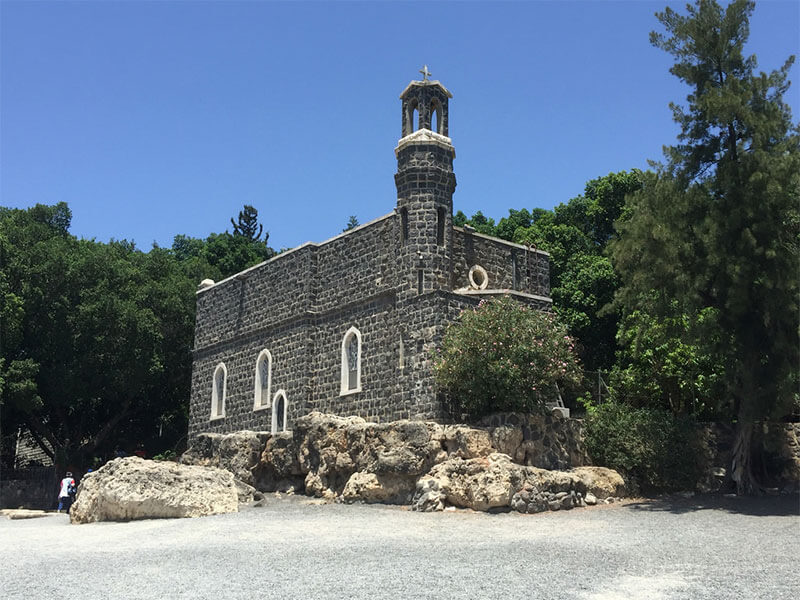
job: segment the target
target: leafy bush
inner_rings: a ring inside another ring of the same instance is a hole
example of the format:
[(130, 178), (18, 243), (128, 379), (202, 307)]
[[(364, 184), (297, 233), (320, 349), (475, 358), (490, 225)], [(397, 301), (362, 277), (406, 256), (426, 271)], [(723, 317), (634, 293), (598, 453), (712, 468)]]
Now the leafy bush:
[(623, 403), (610, 402), (599, 406), (589, 408), (586, 420), (586, 449), (596, 464), (613, 468), (625, 474), (645, 492), (694, 489), (702, 471), (702, 439), (696, 422), (689, 416), (675, 416), (669, 411), (651, 408), (635, 408)]
[(495, 412), (521, 411), (526, 413), (543, 411), (545, 402), (554, 401), (557, 396), (556, 385), (569, 386), (580, 380), (580, 370), (573, 349), (574, 345), (564, 326), (558, 323), (554, 315), (537, 311), (506, 297), (498, 300), (481, 302), (477, 308), (463, 311), (458, 321), (449, 327), (434, 362), (436, 382), (471, 419)]
[(175, 461), (178, 456), (176, 452), (172, 450), (167, 450), (159, 454), (153, 455), (153, 460), (158, 461)]

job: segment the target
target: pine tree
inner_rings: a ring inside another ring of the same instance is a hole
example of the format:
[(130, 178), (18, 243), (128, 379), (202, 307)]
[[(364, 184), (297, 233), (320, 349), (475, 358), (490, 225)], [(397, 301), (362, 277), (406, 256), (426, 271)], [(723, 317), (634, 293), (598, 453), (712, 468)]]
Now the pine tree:
[(685, 107), (671, 104), (674, 118), (681, 128), (677, 145), (665, 149), (667, 161), (632, 200), (619, 226), (621, 239), (613, 245), (613, 257), (624, 283), (617, 298), (628, 313), (641, 308), (656, 316), (669, 316), (676, 305), (694, 322), (701, 313), (714, 318), (720, 334), (709, 341), (696, 332), (694, 341), (710, 346), (722, 367), (729, 408), (738, 425), (731, 473), (740, 494), (759, 491), (750, 463), (753, 425), (756, 420), (785, 415), (791, 405), (798, 361), (798, 265), (800, 165), (800, 130), (792, 123), (789, 106), (783, 100), (793, 56), (777, 71), (756, 73), (756, 57), (744, 55), (754, 3), (747, 0), (736, 0), (723, 9), (715, 0), (698, 0), (684, 16), (668, 8), (656, 16), (667, 32), (651, 34), (651, 43), (676, 57), (671, 72), (692, 88)]
[(345, 228), (344, 227), (343, 232), (345, 232), (355, 228), (356, 227), (360, 224), (357, 217), (355, 215), (351, 215), (349, 218)]
[[(263, 231), (263, 225), (258, 223), (258, 211), (252, 206), (248, 205), (244, 205), (243, 210), (239, 212), (238, 219), (238, 223), (231, 217), (231, 223), (233, 227), (233, 235), (237, 236), (241, 236), (253, 241), (259, 241)], [(265, 238), (264, 242), (266, 245), (268, 238), (268, 233)]]

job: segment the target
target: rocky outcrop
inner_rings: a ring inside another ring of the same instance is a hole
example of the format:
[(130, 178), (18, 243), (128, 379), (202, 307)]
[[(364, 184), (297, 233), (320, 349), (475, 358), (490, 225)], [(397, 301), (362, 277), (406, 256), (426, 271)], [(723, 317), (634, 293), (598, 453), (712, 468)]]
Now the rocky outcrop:
[(595, 498), (625, 495), (622, 480), (615, 472), (584, 467), (571, 473), (546, 470), (552, 468), (567, 469), (588, 463), (582, 444), (581, 423), (549, 415), (504, 415), (481, 427), (406, 420), (387, 423), (372, 423), (358, 417), (340, 417), (314, 412), (295, 420), (294, 431), (272, 435), (256, 432), (241, 432), (227, 436), (208, 434), (199, 436), (183, 461), (229, 468), (240, 478), (261, 491), (296, 491), (331, 500), (412, 504), (416, 510), (441, 510), (450, 505), (480, 510), (513, 509), (528, 513), (583, 505), (590, 489)]
[(304, 489), (305, 473), (301, 468), (298, 458), (299, 451), (292, 432), (280, 432), (269, 437), (258, 462), (251, 470), (253, 477), (253, 484), (258, 490), (267, 491), (292, 492)]
[(616, 496), (625, 496), (624, 483), (619, 475), (610, 469), (586, 467), (567, 472), (547, 470), (516, 464), (506, 454), (494, 453), (486, 457), (469, 459), (453, 458), (435, 466), (428, 474), (419, 479), (412, 503), (412, 509), (423, 511), (443, 510), (447, 505), (483, 511), (494, 509), (511, 509), (526, 513), (565, 509), (583, 506), (588, 493), (597, 498)]
[[(400, 421), (384, 424), (369, 423), (358, 417), (343, 418), (319, 413), (311, 413), (295, 421), (295, 439), (299, 441), (299, 466), (305, 474), (305, 493), (331, 499), (341, 495), (355, 473), (368, 473), (376, 476), (367, 487), (371, 490), (364, 500), (386, 495), (393, 498), (411, 496), (418, 478), (447, 456), (442, 447), (442, 427), (436, 423), (416, 421)], [(354, 498), (355, 490), (363, 488), (367, 479), (359, 475), (348, 488), (348, 498)], [(386, 488), (392, 491), (377, 492), (377, 488)]]
[(86, 523), (98, 521), (122, 521), (153, 518), (196, 517), (238, 511), (240, 494), (243, 500), (252, 499), (252, 487), (238, 487), (234, 477), (230, 471), (212, 467), (192, 466), (147, 460), (136, 457), (126, 457), (113, 460), (94, 472), (87, 474), (81, 481), (76, 499), (70, 511), (70, 520), (74, 523)]
[(271, 438), (269, 432), (241, 431), (229, 434), (206, 433), (198, 435), (190, 447), (181, 457), (181, 463), (188, 465), (209, 466), (224, 469), (231, 472), (235, 478), (251, 486), (255, 486), (254, 468), (260, 464), (265, 446)]
[(579, 478), (583, 487), (586, 491), (591, 492), (597, 499), (604, 499), (612, 497), (619, 498), (627, 495), (627, 491), (624, 480), (617, 471), (604, 467), (586, 466), (573, 468), (570, 472)]

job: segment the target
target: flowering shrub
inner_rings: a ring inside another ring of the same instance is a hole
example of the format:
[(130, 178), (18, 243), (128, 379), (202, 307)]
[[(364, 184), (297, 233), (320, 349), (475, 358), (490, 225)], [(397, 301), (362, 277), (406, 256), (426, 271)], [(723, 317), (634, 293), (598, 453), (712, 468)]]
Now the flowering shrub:
[(580, 378), (580, 370), (573, 350), (574, 342), (553, 315), (535, 310), (506, 297), (501, 299), (481, 302), (477, 308), (464, 310), (458, 321), (449, 327), (434, 362), (436, 382), (469, 417), (474, 418), (495, 412), (541, 412), (546, 402), (554, 402), (557, 397), (556, 385), (567, 386), (576, 384)]

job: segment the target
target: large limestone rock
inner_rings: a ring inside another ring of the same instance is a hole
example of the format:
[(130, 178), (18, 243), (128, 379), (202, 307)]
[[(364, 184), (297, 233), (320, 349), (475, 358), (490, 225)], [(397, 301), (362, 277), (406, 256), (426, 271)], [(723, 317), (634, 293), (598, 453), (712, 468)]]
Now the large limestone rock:
[(181, 465), (176, 463), (145, 460), (135, 456), (112, 460), (96, 471), (86, 475), (80, 483), (78, 494), (70, 512), (70, 518), (72, 523), (86, 523), (98, 521), (122, 521), (151, 518), (194, 517), (238, 511), (239, 492), (233, 475), (228, 471), (211, 467)]
[(493, 453), (498, 451), (493, 444), (493, 437), (488, 429), (480, 429), (471, 427), (464, 425), (453, 425), (449, 426), (445, 426), (443, 432), (443, 438), (445, 449), (450, 457), (457, 457), (466, 459), (482, 457), (486, 457)]
[[(588, 470), (582, 476), (551, 472), (544, 469), (568, 469), (588, 462), (582, 445), (582, 423), (550, 415), (497, 414), (478, 427), (406, 420), (380, 424), (368, 422), (358, 417), (339, 417), (315, 412), (295, 420), (293, 431), (273, 435), (263, 432), (238, 432), (234, 434), (200, 434), (183, 457), (183, 462), (222, 467), (232, 472), (240, 480), (262, 491), (293, 491), (333, 500), (408, 504), (413, 499), (418, 510), (439, 510), (448, 505), (484, 510), (509, 508), (529, 512), (582, 505), (587, 489), (597, 487), (597, 498), (622, 495), (608, 478)], [(240, 484), (242, 496), (247, 497), (254, 490)]]
[(448, 505), (482, 511), (507, 508), (527, 513), (574, 508), (585, 505), (584, 499), (589, 492), (600, 498), (624, 495), (624, 484), (619, 474), (609, 469), (588, 467), (578, 472), (554, 471), (516, 464), (506, 454), (494, 453), (485, 457), (469, 459), (454, 457), (434, 466), (429, 473), (419, 479), (412, 503), (412, 509), (423, 511), (443, 510)]
[(596, 498), (603, 499), (611, 497), (617, 498), (626, 496), (627, 492), (624, 480), (618, 472), (604, 467), (584, 466), (572, 469), (571, 473), (577, 475), (585, 488), (593, 494)]
[(413, 478), (389, 474), (379, 474), (363, 472), (356, 472), (350, 477), (341, 494), (342, 501), (351, 502), (359, 501), (369, 503), (409, 504), (415, 491), (416, 483)]
[(253, 471), (260, 463), (264, 449), (270, 436), (269, 432), (239, 431), (231, 434), (202, 433), (198, 435), (187, 450), (181, 457), (181, 463), (188, 465), (193, 465), (217, 467), (231, 472), (235, 478), (251, 486), (258, 487)]
[[(348, 488), (348, 500), (355, 500), (357, 490), (370, 490), (364, 499), (372, 502), (384, 495), (388, 498), (402, 497), (405, 489), (412, 493), (417, 478), (446, 457), (442, 444), (442, 427), (436, 423), (404, 420), (384, 424), (370, 423), (358, 417), (343, 418), (314, 412), (295, 421), (294, 437), (299, 441), (299, 464), (301, 471), (305, 473), (305, 493), (331, 499), (341, 495), (355, 473), (369, 473), (380, 477), (366, 479), (362, 476), (357, 477)], [(389, 485), (391, 492), (375, 492), (374, 488)]]
[(304, 490), (304, 484), (305, 474), (301, 468), (298, 458), (298, 447), (292, 432), (279, 432), (269, 437), (257, 465), (252, 468), (254, 486), (261, 491), (295, 492)]
[(433, 467), (429, 473), (418, 480), (416, 493), (412, 503), (413, 509), (422, 511), (441, 510), (447, 504), (454, 506), (482, 510), (509, 506), (515, 491), (521, 487), (525, 479), (523, 466), (512, 463), (508, 455), (493, 453), (486, 457), (467, 459), (455, 457)]

